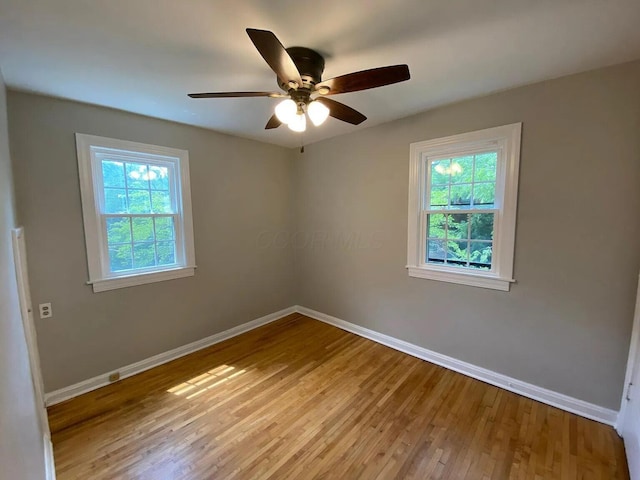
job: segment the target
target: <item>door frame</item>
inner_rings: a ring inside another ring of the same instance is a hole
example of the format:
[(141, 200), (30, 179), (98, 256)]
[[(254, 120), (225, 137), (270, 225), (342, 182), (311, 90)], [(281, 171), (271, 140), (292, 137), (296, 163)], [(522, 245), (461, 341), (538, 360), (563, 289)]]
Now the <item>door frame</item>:
[(41, 370), (33, 312), (29, 287), (24, 232), (23, 226), (12, 230), (13, 249), (15, 264), (20, 308), (23, 322), (24, 332), (30, 363), (30, 370), (36, 398), (38, 402), (38, 413), (45, 432), (49, 430), (48, 421), (44, 422), (42, 416), (44, 411), (44, 420), (47, 420), (44, 399), (44, 388)]
[(44, 386), (42, 376), (32, 304), (29, 284), (26, 251), (26, 245), (23, 227), (12, 229), (12, 243), (18, 294), (24, 333), (29, 359), (31, 377), (35, 396), (37, 414), (43, 436), (46, 476), (46, 480), (55, 480), (56, 476), (50, 430), (44, 396)]
[[(627, 364), (623, 391), (621, 401), (621, 405), (616, 424), (616, 431), (622, 436), (623, 425), (625, 422), (625, 416), (627, 412), (627, 407), (629, 403), (627, 399), (634, 372), (635, 365), (640, 363), (640, 277), (639, 275), (637, 292), (635, 305), (633, 325), (630, 343), (629, 355)], [(637, 385), (635, 390), (640, 391), (640, 385)]]

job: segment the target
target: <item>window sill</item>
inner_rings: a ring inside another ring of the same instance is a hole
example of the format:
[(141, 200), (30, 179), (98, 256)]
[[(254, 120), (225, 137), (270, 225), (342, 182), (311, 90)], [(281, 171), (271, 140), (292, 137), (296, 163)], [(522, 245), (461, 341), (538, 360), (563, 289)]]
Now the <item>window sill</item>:
[(504, 291), (509, 291), (510, 285), (516, 280), (499, 278), (495, 276), (484, 275), (464, 272), (454, 272), (414, 266), (407, 266), (409, 276), (419, 278), (435, 280), (465, 285), (497, 290)]
[(94, 280), (89, 282), (93, 287), (94, 293), (151, 283), (193, 276), (195, 267), (180, 267), (161, 271), (135, 274), (117, 277)]

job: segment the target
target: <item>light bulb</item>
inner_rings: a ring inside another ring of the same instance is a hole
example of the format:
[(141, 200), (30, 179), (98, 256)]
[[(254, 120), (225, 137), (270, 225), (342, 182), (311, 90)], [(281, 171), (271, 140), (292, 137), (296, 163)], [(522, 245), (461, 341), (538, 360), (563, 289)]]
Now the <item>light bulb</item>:
[(304, 132), (306, 129), (306, 118), (304, 112), (298, 112), (294, 117), (288, 124), (289, 129), (296, 132)]
[(287, 124), (293, 120), (296, 115), (297, 110), (297, 106), (295, 102), (291, 99), (285, 99), (276, 106), (275, 111), (276, 116), (282, 123)]
[(312, 101), (307, 108), (307, 112), (310, 119), (315, 126), (319, 126), (326, 120), (329, 115), (330, 111), (325, 105), (317, 101)]

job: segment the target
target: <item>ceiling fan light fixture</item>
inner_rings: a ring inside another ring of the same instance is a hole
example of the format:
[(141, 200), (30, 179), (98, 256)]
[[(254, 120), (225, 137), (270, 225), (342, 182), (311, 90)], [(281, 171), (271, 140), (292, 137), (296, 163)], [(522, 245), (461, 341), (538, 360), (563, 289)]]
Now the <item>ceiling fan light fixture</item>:
[(310, 119), (315, 126), (320, 126), (328, 118), (330, 111), (325, 105), (320, 102), (316, 101), (312, 101), (307, 108), (307, 112)]
[(295, 132), (304, 132), (306, 129), (306, 117), (304, 112), (298, 112), (294, 117), (288, 124), (289, 129)]
[(277, 118), (284, 124), (288, 124), (294, 120), (296, 116), (297, 110), (297, 105), (292, 99), (288, 98), (279, 103), (275, 108), (275, 113)]
[[(246, 32), (259, 53), (277, 77), (277, 84), (284, 93), (265, 91), (251, 91), (192, 93), (187, 95), (192, 98), (219, 98), (252, 97), (286, 98), (276, 106), (275, 111), (265, 126), (265, 130), (275, 129), (283, 124), (289, 125), (291, 130), (298, 132), (305, 131), (307, 114), (314, 125), (319, 126), (330, 116), (338, 120), (357, 126), (366, 120), (366, 116), (351, 107), (326, 97), (332, 95), (361, 91), (402, 82), (410, 79), (409, 67), (405, 64), (380, 67), (349, 73), (328, 79), (322, 79), (325, 65), (325, 58), (314, 49), (298, 46), (285, 48), (272, 31), (248, 28)], [(322, 96), (313, 100), (315, 94)]]

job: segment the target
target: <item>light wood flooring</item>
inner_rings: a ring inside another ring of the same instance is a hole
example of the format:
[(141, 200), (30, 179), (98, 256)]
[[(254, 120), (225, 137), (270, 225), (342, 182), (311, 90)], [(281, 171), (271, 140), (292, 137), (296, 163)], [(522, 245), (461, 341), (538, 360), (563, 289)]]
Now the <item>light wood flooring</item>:
[(258, 329), (135, 376), (49, 408), (58, 480), (79, 479), (162, 479), (479, 479), (628, 479), (622, 441), (610, 427), (559, 410), (447, 370), (303, 316), (295, 314)]

